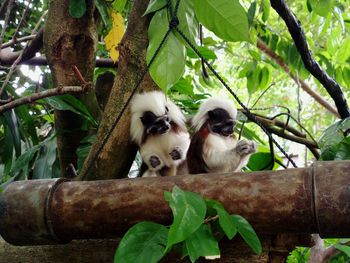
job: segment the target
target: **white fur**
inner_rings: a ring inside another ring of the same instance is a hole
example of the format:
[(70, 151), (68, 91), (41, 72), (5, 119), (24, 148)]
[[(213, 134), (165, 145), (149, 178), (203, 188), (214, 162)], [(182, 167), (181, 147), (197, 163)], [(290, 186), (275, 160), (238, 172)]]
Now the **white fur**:
[(235, 120), (237, 116), (237, 110), (232, 101), (230, 100), (219, 98), (210, 98), (208, 99), (202, 103), (197, 113), (193, 118), (192, 121), (192, 125), (196, 131), (200, 130), (204, 123), (207, 121), (208, 117), (208, 112), (217, 108), (221, 108), (227, 111), (231, 118)]
[[(207, 168), (207, 172), (211, 173), (238, 172), (242, 167), (246, 165), (252, 152), (255, 152), (257, 146), (255, 142), (243, 140), (238, 141), (233, 137), (230, 136), (226, 137), (214, 133), (210, 133), (204, 143), (202, 156)], [(237, 110), (231, 101), (226, 99), (210, 98), (203, 102), (199, 109), (199, 110), (192, 120), (192, 125), (196, 132), (200, 130), (209, 118), (208, 112), (217, 108), (221, 108), (227, 111), (230, 116), (233, 120), (236, 120), (237, 114)], [(247, 151), (242, 150), (242, 146), (243, 146), (251, 150)]]
[[(159, 171), (165, 166), (169, 168), (169, 174), (177, 174), (177, 168), (185, 159), (190, 142), (190, 138), (185, 125), (185, 118), (180, 109), (161, 92), (159, 91), (153, 91), (151, 92), (137, 94), (132, 101), (131, 108), (131, 124), (130, 131), (133, 142), (134, 140), (140, 147), (140, 152), (142, 159), (148, 167), (148, 169), (141, 177), (151, 177), (156, 176), (158, 171)], [(150, 135), (147, 137), (146, 141), (142, 143), (144, 128), (141, 119), (145, 111), (150, 111), (159, 116), (164, 115), (166, 112), (166, 106), (168, 109), (168, 118), (180, 127), (180, 131), (176, 133), (172, 130), (164, 134)], [(155, 156), (161, 161), (160, 165), (155, 168), (151, 166), (149, 161), (151, 156)], [(179, 150), (182, 154), (182, 158), (178, 160), (173, 160), (170, 154), (174, 149)]]
[[(232, 137), (226, 137), (215, 134), (209, 134), (204, 144), (203, 151), (203, 159), (206, 164), (208, 168), (208, 172), (213, 173), (217, 173), (236, 172), (241, 170), (248, 162), (250, 154), (241, 154), (236, 150), (237, 140)], [(250, 144), (255, 144), (254, 142), (250, 141), (245, 141)]]
[(165, 107), (167, 106), (169, 110), (168, 117), (178, 125), (181, 129), (186, 130), (185, 122), (185, 118), (181, 111), (173, 102), (166, 98), (163, 92), (159, 91), (152, 91), (138, 94), (134, 97), (131, 103), (131, 122), (130, 131), (132, 140), (136, 142), (140, 146), (142, 139), (144, 128), (142, 123), (140, 119), (145, 111), (152, 111), (155, 115), (160, 116), (165, 114)]

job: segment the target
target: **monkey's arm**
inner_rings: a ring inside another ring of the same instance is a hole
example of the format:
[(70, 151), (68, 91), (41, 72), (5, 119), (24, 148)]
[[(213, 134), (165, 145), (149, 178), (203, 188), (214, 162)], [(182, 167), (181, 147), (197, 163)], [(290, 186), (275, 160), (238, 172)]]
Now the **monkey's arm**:
[(205, 162), (209, 169), (209, 170), (216, 171), (216, 170), (221, 172), (238, 171), (247, 163), (250, 154), (256, 151), (257, 144), (252, 141), (240, 140), (234, 148), (227, 150), (222, 151), (215, 149), (208, 149), (205, 153), (203, 157)]

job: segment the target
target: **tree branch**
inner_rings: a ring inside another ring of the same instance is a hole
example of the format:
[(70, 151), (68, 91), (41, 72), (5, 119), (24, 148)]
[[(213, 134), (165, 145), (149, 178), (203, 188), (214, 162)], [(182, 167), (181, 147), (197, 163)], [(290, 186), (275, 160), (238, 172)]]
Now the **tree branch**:
[(69, 86), (59, 87), (52, 89), (46, 90), (41, 92), (35, 93), (29, 96), (18, 98), (20, 99), (13, 100), (1, 106), (0, 107), (0, 114), (8, 110), (24, 104), (29, 104), (40, 99), (42, 99), (48, 97), (70, 93), (82, 93), (87, 91), (91, 89), (91, 84), (87, 83), (86, 85), (82, 86)]
[[(41, 38), (42, 38), (42, 34), (43, 33), (39, 34), (41, 30), (37, 33), (37, 38), (32, 41), (31, 43), (27, 42), (27, 43), (23, 50), (20, 51), (18, 56), (13, 63), (7, 75), (5, 80), (2, 84), (1, 88), (0, 89), (0, 97), (3, 92), (4, 91), (6, 86), (11, 78), (15, 70), (17, 65), (21, 60), (22, 58), (26, 60), (27, 56), (31, 57), (35, 55), (36, 51), (35, 52), (37, 44), (42, 46), (42, 39), (41, 40), (39, 39), (41, 34)], [(38, 29), (44, 17), (45, 15), (46, 17), (47, 12), (44, 12), (37, 23), (32, 31), (33, 35)]]
[(313, 98), (317, 102), (330, 112), (339, 118), (340, 116), (338, 112), (337, 113), (337, 109), (330, 104), (321, 96), (313, 90), (311, 88), (307, 83), (296, 76), (290, 72), (288, 65), (284, 62), (282, 58), (272, 50), (260, 39), (258, 39), (257, 43), (257, 47), (263, 52), (280, 66), (297, 84), (301, 86), (301, 88)]
[[(3, 38), (5, 34), (9, 20), (10, 14), (12, 10), (14, 2), (14, 0), (8, 0), (10, 1), (5, 1), (1, 6), (1, 12), (6, 9), (6, 12), (3, 27), (2, 25), (2, 30), (0, 36), (0, 47), (1, 47), (3, 42)], [(0, 48), (0, 52), (1, 54), (1, 50)], [(7, 6), (7, 10), (6, 8)]]
[(12, 46), (18, 43), (23, 42), (30, 40), (32, 40), (36, 37), (36, 33), (35, 35), (30, 35), (19, 38), (13, 39), (7, 42), (2, 44), (1, 49), (5, 49), (4, 48)]
[(313, 154), (316, 159), (319, 159), (320, 156), (318, 151), (316, 150), (319, 148), (316, 142), (311, 137), (312, 141), (308, 140), (305, 136), (293, 127), (292, 127), (281, 121), (274, 119), (271, 120), (271, 118), (260, 115), (255, 115), (254, 113), (255, 116), (260, 122), (269, 132), (278, 136), (285, 139), (301, 144), (305, 145)]
[(302, 28), (300, 23), (293, 13), (292, 13), (287, 5), (284, 0), (270, 0), (271, 5), (285, 22), (291, 35), (298, 50), (304, 63), (305, 67), (314, 77), (318, 79), (325, 88), (334, 101), (340, 116), (343, 119), (349, 117), (350, 115), (349, 107), (348, 107), (346, 99), (340, 87), (337, 82), (330, 77), (325, 71), (321, 69), (320, 65), (316, 62), (308, 46), (305, 35)]

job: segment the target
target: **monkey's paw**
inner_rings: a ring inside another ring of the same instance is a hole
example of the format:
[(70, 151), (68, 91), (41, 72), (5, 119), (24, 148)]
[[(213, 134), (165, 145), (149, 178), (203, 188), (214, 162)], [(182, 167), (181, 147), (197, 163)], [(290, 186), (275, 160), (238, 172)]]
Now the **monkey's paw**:
[(173, 161), (174, 160), (180, 160), (182, 157), (183, 156), (182, 151), (180, 148), (177, 147), (169, 153)]
[(253, 141), (242, 140), (238, 142), (236, 146), (236, 152), (241, 155), (246, 155), (251, 154), (255, 152), (256, 152), (257, 148), (257, 143)]
[(161, 160), (157, 157), (157, 156), (154, 155), (150, 156), (149, 160), (149, 164), (152, 168), (156, 168), (162, 164)]

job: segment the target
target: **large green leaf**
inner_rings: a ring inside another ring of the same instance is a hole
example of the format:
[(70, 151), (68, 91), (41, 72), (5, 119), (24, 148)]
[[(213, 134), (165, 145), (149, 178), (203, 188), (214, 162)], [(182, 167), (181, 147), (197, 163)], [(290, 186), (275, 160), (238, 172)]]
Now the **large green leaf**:
[(157, 11), (162, 8), (166, 6), (167, 4), (167, 0), (150, 0), (147, 8), (144, 14), (142, 15), (144, 16), (150, 13)]
[(198, 194), (181, 190), (178, 186), (174, 186), (172, 193), (168, 192), (165, 192), (165, 198), (169, 203), (172, 210), (174, 219), (172, 225), (170, 226), (168, 238), (167, 248), (170, 248), (174, 244), (178, 243), (184, 240), (197, 230), (204, 221), (206, 210), (206, 205), (204, 200)]
[(205, 27), (216, 34), (216, 35), (224, 40), (231, 41), (248, 41), (248, 20), (246, 12), (240, 4), (238, 0), (193, 0), (195, 12), (198, 19)]
[(317, 14), (324, 17), (327, 17), (331, 10), (334, 4), (334, 1), (332, 0), (309, 0), (309, 2), (313, 11)]
[[(180, 79), (184, 72), (185, 67), (186, 51), (185, 47), (177, 37), (171, 32), (150, 68), (150, 75), (160, 88), (166, 91)], [(168, 29), (168, 19), (167, 10), (163, 9), (155, 13), (151, 21), (148, 32), (149, 40), (149, 45), (147, 51), (147, 63), (149, 64), (152, 58), (160, 44)]]
[(30, 164), (34, 157), (34, 156), (36, 153), (40, 148), (40, 147), (41, 146), (37, 145), (24, 152), (21, 156), (19, 156), (13, 164), (13, 165), (9, 174), (10, 177), (17, 176), (22, 172), (23, 179), (27, 178)]
[(76, 18), (80, 18), (85, 14), (86, 10), (86, 1), (84, 0), (69, 0), (69, 13), (72, 17)]
[(167, 241), (168, 230), (165, 226), (151, 222), (142, 222), (135, 225), (129, 229), (120, 242), (115, 255), (114, 260), (115, 263), (155, 263), (159, 261), (164, 254), (165, 248)]
[[(193, 1), (191, 0), (181, 0), (179, 4), (177, 15), (178, 19), (179, 19), (179, 23), (178, 27), (191, 42), (192, 44), (196, 44), (198, 42), (199, 36), (199, 23), (196, 17), (194, 12)], [(172, 5), (174, 8), (177, 1), (178, 0), (172, 0)], [(179, 36), (180, 40), (184, 41), (181, 36)]]
[(47, 103), (54, 108), (58, 110), (68, 110), (73, 112), (82, 116), (92, 124), (92, 125), (97, 126), (97, 123), (93, 116), (90, 113), (84, 104), (73, 96), (66, 94), (64, 95), (49, 97), (42, 100)]
[(345, 245), (338, 244), (334, 244), (333, 246), (340, 251), (344, 253), (349, 257), (350, 257), (350, 247)]
[(57, 145), (55, 137), (54, 137), (47, 140), (43, 143), (41, 145), (39, 156), (35, 162), (35, 164), (32, 178), (35, 179), (40, 179), (53, 178), (53, 165), (56, 159), (56, 153)]
[(213, 235), (209, 226), (203, 223), (200, 227), (185, 240), (187, 251), (191, 260), (191, 262), (195, 262), (199, 257), (210, 256), (220, 256), (220, 250), (218, 244), (218, 242)]
[(346, 137), (339, 143), (339, 147), (335, 157), (335, 160), (350, 160), (350, 137)]
[[(211, 50), (204, 46), (202, 47), (197, 47), (198, 50), (203, 57), (208, 60), (213, 59), (217, 59), (217, 57), (214, 51)], [(191, 49), (189, 49), (191, 48), (187, 49), (187, 56), (191, 58), (199, 58), (197, 54)]]
[(107, 32), (112, 26), (112, 22), (108, 12), (108, 8), (107, 4), (105, 0), (95, 0), (95, 5), (99, 12), (101, 17), (104, 24), (107, 28)]
[(241, 216), (237, 215), (231, 215), (231, 217), (233, 221), (236, 226), (239, 233), (248, 245), (252, 248), (254, 252), (258, 254), (262, 252), (262, 247), (259, 239), (254, 230), (247, 220)]
[(270, 14), (270, 4), (269, 0), (262, 0), (261, 6), (262, 12), (262, 19), (265, 23), (268, 19)]
[(321, 149), (337, 144), (344, 138), (344, 132), (349, 129), (350, 129), (350, 118), (346, 118), (346, 119), (338, 121), (333, 124), (326, 129), (323, 133), (318, 142), (319, 145)]
[(210, 208), (216, 210), (217, 213), (219, 217), (219, 223), (221, 228), (222, 228), (226, 235), (230, 240), (236, 235), (237, 231), (237, 230), (236, 226), (232, 220), (230, 215), (225, 209), (221, 203), (215, 200), (207, 199), (206, 198), (206, 203), (208, 207), (208, 209)]

